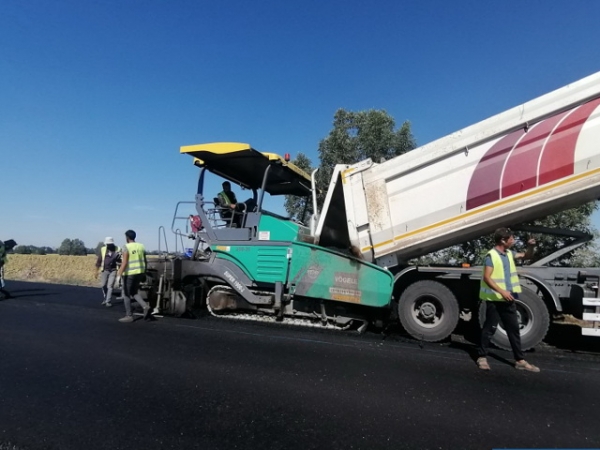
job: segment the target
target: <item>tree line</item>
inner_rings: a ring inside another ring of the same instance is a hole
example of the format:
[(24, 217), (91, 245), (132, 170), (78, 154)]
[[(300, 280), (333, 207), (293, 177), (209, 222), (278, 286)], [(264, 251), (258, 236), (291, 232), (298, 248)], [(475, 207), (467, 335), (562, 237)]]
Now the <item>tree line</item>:
[(13, 250), (13, 253), (18, 254), (30, 254), (39, 255), (56, 254), (63, 255), (84, 256), (90, 254), (96, 254), (96, 248), (87, 248), (82, 240), (78, 239), (64, 239), (60, 246), (57, 248), (46, 246), (20, 245), (16, 246)]
[[(103, 242), (98, 242), (95, 248), (87, 247), (83, 241), (79, 239), (69, 239), (67, 238), (62, 241), (61, 245), (57, 248), (46, 246), (19, 245), (12, 249), (12, 253), (17, 254), (47, 255), (52, 254), (76, 256), (99, 255), (104, 244)], [(147, 254), (151, 255), (158, 254), (158, 251), (147, 251)]]
[[(369, 110), (355, 112), (339, 109), (334, 116), (332, 129), (326, 137), (320, 141), (318, 149), (319, 164), (315, 166), (307, 155), (300, 152), (292, 162), (310, 174), (314, 168), (319, 168), (316, 177), (316, 186), (319, 191), (318, 197), (318, 208), (322, 207), (335, 164), (353, 164), (368, 158), (375, 162), (379, 163), (415, 149), (418, 145), (411, 129), (411, 123), (407, 120), (397, 129), (395, 119), (384, 110)], [(437, 264), (459, 264), (466, 263), (472, 265), (482, 264), (486, 253), (493, 245), (491, 235), (482, 237), (424, 256), (411, 262), (424, 265)], [(598, 231), (591, 222), (592, 213), (598, 209), (598, 202), (594, 201), (583, 205), (527, 223), (505, 225), (516, 228), (523, 225), (574, 230), (583, 232), (598, 237)], [(566, 267), (600, 267), (600, 250), (593, 240), (579, 248), (564, 255), (550, 265)], [(573, 239), (548, 235), (537, 234), (533, 236), (537, 240), (536, 259), (540, 259), (571, 243)], [(305, 205), (302, 198), (286, 195), (285, 208), (291, 218), (302, 220), (302, 216), (305, 209), (312, 215), (312, 204)], [(527, 236), (523, 234), (515, 249), (520, 252), (525, 246)]]

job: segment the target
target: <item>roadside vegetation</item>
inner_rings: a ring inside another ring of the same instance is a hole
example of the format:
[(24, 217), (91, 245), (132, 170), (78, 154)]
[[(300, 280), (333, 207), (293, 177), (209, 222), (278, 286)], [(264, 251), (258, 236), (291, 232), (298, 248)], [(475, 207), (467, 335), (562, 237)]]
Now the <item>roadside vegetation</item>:
[(42, 255), (26, 254), (10, 254), (8, 257), (8, 262), (5, 268), (5, 276), (7, 280), (13, 280), (52, 283), (86, 286), (96, 286), (98, 282), (95, 265), (96, 255), (78, 256), (72, 256), (53, 254)]
[[(58, 248), (48, 247), (40, 247), (29, 245), (17, 245), (8, 255), (8, 262), (5, 268), (5, 279), (10, 280), (25, 281), (86, 286), (97, 286), (99, 282), (95, 265), (96, 260), (104, 243), (99, 241), (95, 248), (87, 248), (81, 239), (64, 239)], [(147, 257), (152, 257), (159, 252), (150, 250)]]

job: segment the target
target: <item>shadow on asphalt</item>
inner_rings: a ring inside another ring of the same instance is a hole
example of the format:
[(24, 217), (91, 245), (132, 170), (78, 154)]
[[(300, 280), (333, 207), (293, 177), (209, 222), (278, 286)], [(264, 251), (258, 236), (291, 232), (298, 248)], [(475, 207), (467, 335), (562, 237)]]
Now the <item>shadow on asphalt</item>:
[(468, 354), (468, 355), (473, 361), (475, 363), (478, 357), (477, 351), (477, 347), (473, 344), (454, 341), (450, 343), (449, 347), (455, 349), (457, 349), (463, 351)]
[(52, 292), (37, 293), (31, 294), (25, 294), (21, 295), (11, 292), (11, 297), (7, 298), (6, 300), (16, 299), (23, 298), (39, 297), (44, 296), (49, 296), (56, 295), (56, 293)]
[(558, 349), (574, 352), (583, 352), (596, 353), (600, 354), (600, 339), (596, 337), (582, 336), (580, 328), (575, 326), (552, 324), (544, 341), (545, 343)]
[[(452, 342), (449, 347), (455, 349), (461, 350), (468, 354), (471, 359), (475, 365), (477, 364), (478, 354), (477, 346), (473, 344), (460, 342)], [(512, 367), (514, 366), (514, 362), (503, 357), (495, 353), (492, 348), (489, 352), (487, 357)]]
[[(587, 352), (600, 354), (600, 339), (593, 337), (583, 336), (579, 327), (571, 325), (551, 324), (543, 342), (546, 346), (559, 350), (574, 352)], [(466, 322), (458, 325), (455, 334), (461, 337), (467, 342), (471, 344), (476, 352), (476, 346), (478, 345), (481, 328), (475, 324), (470, 324)], [(526, 350), (525, 354), (535, 352), (536, 348)]]
[(41, 288), (32, 288), (30, 289), (13, 289), (7, 290), (10, 296), (6, 298), (0, 298), (0, 300), (4, 301), (21, 298), (25, 298), (45, 296), (55, 295), (57, 293), (54, 291)]
[(17, 293), (26, 292), (35, 292), (46, 291), (46, 289), (40, 288), (34, 288), (30, 289), (11, 289), (10, 292), (14, 294), (14, 293), (19, 292)]

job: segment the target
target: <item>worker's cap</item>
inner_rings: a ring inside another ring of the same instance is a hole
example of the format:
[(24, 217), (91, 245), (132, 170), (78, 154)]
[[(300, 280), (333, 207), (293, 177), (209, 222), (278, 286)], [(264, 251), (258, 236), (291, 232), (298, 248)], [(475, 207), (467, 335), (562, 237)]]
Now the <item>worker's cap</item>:
[(114, 239), (111, 237), (106, 237), (104, 241), (105, 246), (106, 245), (110, 244), (114, 244)]

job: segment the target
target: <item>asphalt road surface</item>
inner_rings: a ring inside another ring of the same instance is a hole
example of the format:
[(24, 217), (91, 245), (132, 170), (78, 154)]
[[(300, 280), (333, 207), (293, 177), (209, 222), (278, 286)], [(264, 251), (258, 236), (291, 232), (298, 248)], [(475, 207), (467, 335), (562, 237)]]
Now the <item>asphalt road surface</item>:
[(543, 370), (538, 374), (519, 372), (509, 364), (510, 354), (497, 350), (490, 372), (478, 371), (471, 357), (472, 345), (460, 338), (441, 344), (421, 344), (398, 334), (385, 337), (377, 333), (330, 332), (210, 318), (188, 319), (165, 318), (150, 322), (118, 323), (123, 313), (122, 304), (109, 309), (102, 307), (99, 289), (43, 284), (8, 282), (15, 299), (0, 301), (0, 445), (14, 444), (19, 449), (477, 449), (508, 448), (600, 448), (600, 345), (572, 342), (562, 348), (543, 346), (526, 356)]

